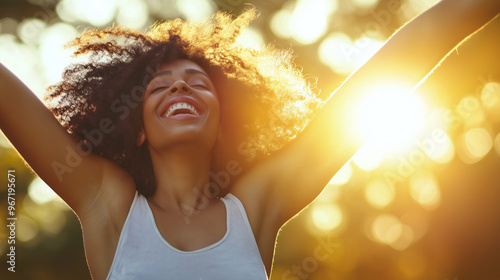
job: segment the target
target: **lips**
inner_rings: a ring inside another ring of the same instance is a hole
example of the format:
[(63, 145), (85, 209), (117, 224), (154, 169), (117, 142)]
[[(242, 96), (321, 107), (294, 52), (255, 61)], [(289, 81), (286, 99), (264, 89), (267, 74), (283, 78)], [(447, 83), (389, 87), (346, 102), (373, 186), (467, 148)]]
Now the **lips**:
[(198, 118), (203, 112), (201, 104), (192, 98), (183, 96), (184, 97), (175, 97), (171, 99), (165, 104), (160, 112), (160, 116), (163, 118), (172, 119), (186, 119)]

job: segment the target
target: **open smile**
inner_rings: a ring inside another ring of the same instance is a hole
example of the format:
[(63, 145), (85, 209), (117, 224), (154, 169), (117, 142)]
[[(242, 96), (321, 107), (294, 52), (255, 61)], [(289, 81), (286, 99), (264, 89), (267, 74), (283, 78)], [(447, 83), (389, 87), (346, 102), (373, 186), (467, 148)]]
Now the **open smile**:
[(194, 119), (199, 117), (203, 113), (202, 106), (197, 101), (192, 98), (188, 97), (174, 97), (167, 102), (160, 112), (160, 117), (168, 119)]

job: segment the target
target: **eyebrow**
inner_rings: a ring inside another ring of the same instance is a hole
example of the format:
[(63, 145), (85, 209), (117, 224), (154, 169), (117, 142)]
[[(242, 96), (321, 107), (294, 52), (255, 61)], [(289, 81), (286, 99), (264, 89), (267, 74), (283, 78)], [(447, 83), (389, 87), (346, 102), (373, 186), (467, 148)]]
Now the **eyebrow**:
[[(200, 74), (208, 78), (210, 78), (204, 72), (197, 69), (191, 68), (187, 68), (189, 69), (185, 69), (185, 73), (188, 74)], [(169, 71), (165, 71), (159, 72), (153, 75), (152, 78), (153, 79), (160, 76), (167, 75), (172, 75), (172, 71), (168, 70)]]

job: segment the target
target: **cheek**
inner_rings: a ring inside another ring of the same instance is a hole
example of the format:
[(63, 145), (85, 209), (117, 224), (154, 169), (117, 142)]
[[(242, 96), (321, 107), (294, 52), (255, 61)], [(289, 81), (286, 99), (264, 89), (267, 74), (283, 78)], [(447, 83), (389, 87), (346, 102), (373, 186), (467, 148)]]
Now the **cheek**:
[(211, 96), (206, 102), (206, 103), (210, 110), (212, 115), (218, 119), (220, 122), (221, 114), (221, 108), (222, 106), (216, 96)]
[(143, 108), (142, 109), (142, 123), (143, 127), (146, 127), (149, 122), (150, 116), (151, 116), (150, 109), (151, 108), (148, 108), (147, 104), (144, 104)]
[(152, 98), (148, 98), (144, 100), (145, 101), (141, 104), (142, 108), (142, 127), (148, 132), (149, 128), (154, 125), (155, 112), (156, 108), (156, 101)]

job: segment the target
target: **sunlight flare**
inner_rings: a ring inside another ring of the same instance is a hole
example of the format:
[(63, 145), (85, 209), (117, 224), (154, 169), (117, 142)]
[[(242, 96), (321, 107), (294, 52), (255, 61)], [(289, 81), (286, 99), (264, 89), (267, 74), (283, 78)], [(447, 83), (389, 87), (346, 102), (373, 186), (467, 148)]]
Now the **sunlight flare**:
[(390, 153), (401, 152), (410, 147), (415, 139), (423, 132), (426, 122), (426, 107), (422, 99), (415, 94), (408, 94), (410, 88), (402, 83), (387, 83), (372, 88), (370, 94), (362, 101), (358, 111), (360, 136), (385, 153)]

